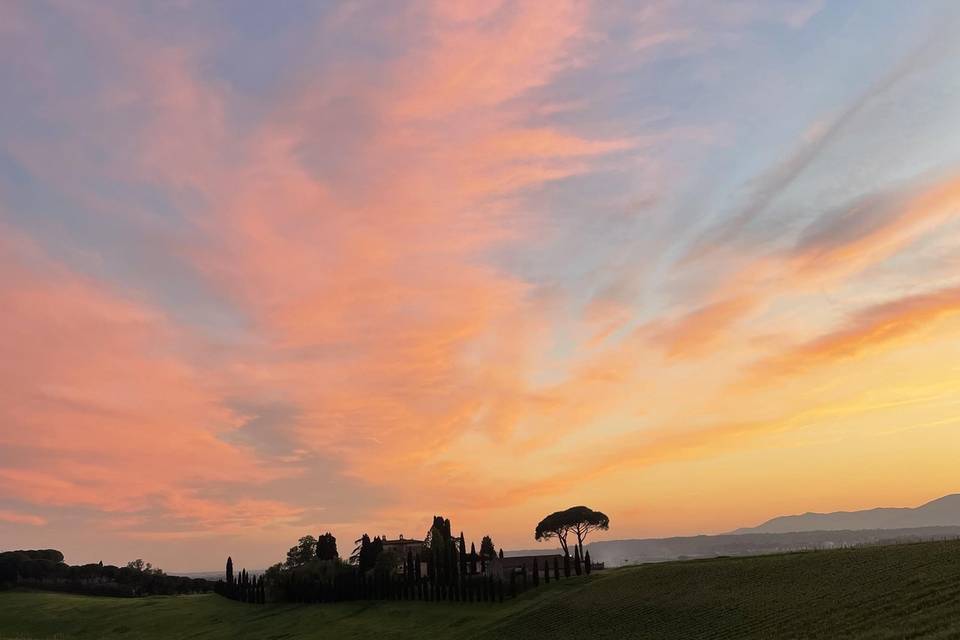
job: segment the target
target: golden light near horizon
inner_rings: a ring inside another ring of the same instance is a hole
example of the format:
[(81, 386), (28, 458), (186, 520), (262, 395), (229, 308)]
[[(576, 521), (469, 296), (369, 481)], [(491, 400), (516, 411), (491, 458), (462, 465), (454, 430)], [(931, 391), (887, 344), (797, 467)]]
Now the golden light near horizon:
[(237, 5), (225, 6), (2, 3), (0, 12), (0, 394), (0, 533), (4, 546), (61, 548), (76, 563), (144, 556), (172, 571), (219, 567), (225, 538), (250, 567), (271, 565), (303, 533), (422, 535), (436, 513), (507, 548), (531, 548), (538, 518), (569, 505), (589, 504), (611, 515), (610, 539), (725, 532), (788, 513), (916, 505), (958, 489), (960, 384), (960, 44), (953, 35), (960, 16), (950, 2), (892, 3), (869, 15), (843, 3), (746, 1), (735, 6), (558, 2)]

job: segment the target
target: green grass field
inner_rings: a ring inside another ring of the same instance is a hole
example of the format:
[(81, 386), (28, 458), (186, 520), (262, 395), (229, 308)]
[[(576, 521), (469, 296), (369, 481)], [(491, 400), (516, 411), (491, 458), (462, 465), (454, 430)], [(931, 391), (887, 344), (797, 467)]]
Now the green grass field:
[(550, 584), (503, 605), (460, 605), (406, 602), (329, 605), (243, 605), (213, 595), (135, 599), (115, 599), (20, 591), (0, 593), (0, 638), (61, 639), (131, 638), (148, 640), (177, 638), (224, 639), (376, 638), (380, 640), (411, 638), (539, 639), (585, 638), (960, 638), (960, 542), (929, 543), (745, 558), (729, 558), (647, 565), (609, 571)]

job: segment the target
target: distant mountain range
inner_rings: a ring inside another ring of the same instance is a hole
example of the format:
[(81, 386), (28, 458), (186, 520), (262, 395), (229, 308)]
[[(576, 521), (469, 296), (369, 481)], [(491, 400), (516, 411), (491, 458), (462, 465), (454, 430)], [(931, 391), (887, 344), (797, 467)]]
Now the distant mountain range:
[(777, 517), (755, 527), (736, 529), (733, 534), (762, 533), (790, 533), (820, 531), (833, 531), (879, 529), (900, 529), (930, 527), (955, 526), (960, 525), (960, 494), (952, 494), (932, 501), (915, 508), (878, 508), (853, 512), (809, 513)]
[[(757, 527), (739, 529), (728, 534), (691, 536), (653, 539), (631, 539), (593, 542), (587, 545), (594, 561), (605, 562), (609, 566), (692, 558), (705, 558), (723, 555), (754, 555), (816, 549), (825, 549), (870, 544), (883, 544), (927, 540), (960, 538), (960, 493), (938, 499), (916, 508), (881, 508), (862, 511), (823, 514), (813, 513), (775, 518)], [(512, 550), (507, 555), (519, 555), (556, 553), (558, 549)]]

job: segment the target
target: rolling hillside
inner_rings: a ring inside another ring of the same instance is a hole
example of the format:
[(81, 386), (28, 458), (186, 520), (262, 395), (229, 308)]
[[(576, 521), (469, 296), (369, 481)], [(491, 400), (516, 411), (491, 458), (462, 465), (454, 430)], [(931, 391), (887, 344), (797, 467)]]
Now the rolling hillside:
[(664, 563), (618, 569), (550, 584), (504, 605), (460, 605), (405, 602), (331, 605), (244, 605), (211, 595), (133, 599), (114, 599), (31, 592), (0, 592), (0, 638), (61, 639), (137, 638), (143, 640), (186, 637), (202, 639), (282, 638), (292, 640), (312, 638), (473, 638), (477, 640), (591, 638), (889, 638), (900, 637), (951, 638), (960, 636), (960, 542), (952, 541), (750, 557)]

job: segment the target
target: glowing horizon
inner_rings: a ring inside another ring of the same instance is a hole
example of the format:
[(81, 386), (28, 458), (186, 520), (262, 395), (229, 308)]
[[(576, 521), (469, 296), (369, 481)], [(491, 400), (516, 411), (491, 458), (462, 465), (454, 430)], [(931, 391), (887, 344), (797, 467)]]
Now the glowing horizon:
[(955, 470), (960, 441), (960, 43), (953, 35), (960, 18), (952, 3), (875, 3), (867, 13), (842, 3), (745, 1), (712, 6), (679, 2), (570, 2), (279, 3), (5, 3), (0, 6), (0, 301), (0, 539), (4, 548), (58, 548), (73, 563), (145, 559), (169, 571), (217, 569), (229, 553), (241, 567), (279, 562), (298, 536), (333, 531), (344, 556), (360, 533), (421, 536), (436, 513), (477, 541), (486, 533), (502, 548), (532, 548), (535, 522), (551, 511), (583, 503), (610, 515), (609, 539), (723, 532), (789, 513), (917, 505), (960, 489)]

